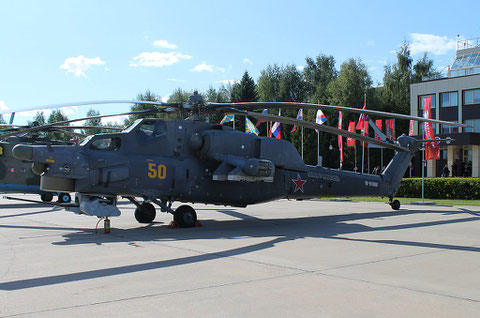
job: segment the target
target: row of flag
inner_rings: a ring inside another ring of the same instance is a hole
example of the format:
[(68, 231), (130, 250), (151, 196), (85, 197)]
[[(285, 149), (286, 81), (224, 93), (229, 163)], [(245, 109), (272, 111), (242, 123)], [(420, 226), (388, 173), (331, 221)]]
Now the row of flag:
[[(348, 131), (354, 133), (356, 130), (360, 130), (363, 136), (368, 136), (369, 119), (363, 112), (359, 118), (358, 122), (349, 122)], [(439, 159), (440, 152), (437, 142), (432, 141), (425, 144), (425, 160), (435, 159)], [(388, 140), (395, 140), (395, 119), (387, 119), (385, 122), (385, 133)], [(270, 123), (269, 137), (280, 139), (282, 129), (281, 122)], [(266, 120), (258, 120), (255, 126), (246, 116), (246, 123), (245, 128), (247, 133), (259, 135), (258, 126)], [(435, 140), (432, 124), (425, 121), (424, 126), (424, 139), (429, 140)], [(424, 117), (430, 119), (431, 117), (431, 96), (424, 97)], [(318, 109), (315, 122), (320, 125), (326, 122), (327, 118), (321, 110)], [(340, 162), (343, 163), (343, 138), (340, 134), (338, 137), (338, 145), (340, 152)], [(234, 115), (226, 115), (220, 123), (222, 124), (234, 121)], [(347, 137), (347, 147), (355, 147), (355, 138)], [(414, 136), (414, 121), (410, 119), (409, 135)], [(299, 109), (296, 118), (298, 120), (303, 120), (303, 109)], [(375, 120), (375, 125), (381, 132), (382, 128), (382, 120)], [(340, 110), (339, 114), (338, 129), (342, 129), (342, 113)], [(374, 138), (381, 141), (381, 138), (375, 131)], [(295, 132), (298, 126), (294, 125), (290, 133)], [(366, 110), (366, 97), (365, 99), (363, 110)], [(264, 109), (262, 114), (268, 114), (268, 110)], [(362, 147), (367, 144), (361, 143)], [(316, 128), (317, 135), (319, 132)]]
[[(368, 135), (368, 119), (360, 118), (355, 126), (355, 122), (349, 122), (348, 132), (355, 132), (355, 130), (361, 130), (363, 135)], [(391, 140), (395, 139), (395, 123), (394, 119), (385, 120), (386, 128), (386, 137)], [(255, 126), (246, 116), (246, 133), (251, 133), (259, 135), (259, 132), (257, 128), (260, 124), (266, 122), (265, 120), (258, 120)], [(275, 122), (276, 123), (271, 123), (269, 136), (281, 139), (281, 123)], [(315, 123), (321, 125), (328, 120), (322, 111), (318, 109)], [(220, 124), (228, 123), (234, 121), (234, 115), (225, 115)], [(303, 120), (303, 109), (299, 109), (296, 119), (299, 120)], [(342, 129), (342, 113), (340, 110), (339, 115), (338, 129)], [(351, 138), (347, 138), (347, 146), (354, 146), (355, 139)], [(375, 125), (382, 131), (382, 120), (376, 120)], [(297, 127), (295, 124), (290, 132), (291, 133), (296, 131)], [(379, 135), (375, 132), (375, 139), (381, 140)], [(266, 108), (262, 113), (268, 114)], [(414, 135), (412, 130), (410, 135)], [(314, 130), (319, 133), (317, 129)]]

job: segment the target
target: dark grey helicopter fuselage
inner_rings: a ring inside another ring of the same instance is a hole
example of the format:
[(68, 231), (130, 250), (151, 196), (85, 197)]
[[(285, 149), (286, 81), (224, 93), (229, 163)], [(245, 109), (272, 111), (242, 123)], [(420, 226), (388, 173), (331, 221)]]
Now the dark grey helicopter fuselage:
[[(82, 193), (94, 195), (142, 197), (148, 199), (172, 200), (186, 202), (242, 206), (284, 198), (301, 199), (316, 197), (362, 195), (393, 197), (414, 151), (398, 153), (382, 175), (368, 175), (316, 166), (305, 165), (298, 152), (292, 144), (284, 140), (246, 134), (226, 126), (197, 121), (150, 119), (141, 119), (121, 133), (100, 134), (89, 137), (77, 146), (30, 146), (26, 149), (19, 148), (13, 155), (45, 165), (41, 186), (44, 190)], [(400, 136), (399, 143), (406, 147), (415, 145), (414, 138)]]

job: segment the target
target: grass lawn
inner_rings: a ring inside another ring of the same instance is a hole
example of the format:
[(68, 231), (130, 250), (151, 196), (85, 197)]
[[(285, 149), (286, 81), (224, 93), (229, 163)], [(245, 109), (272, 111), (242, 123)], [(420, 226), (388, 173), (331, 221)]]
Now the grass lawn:
[[(480, 206), (480, 200), (457, 200), (437, 199), (425, 199), (424, 202), (434, 202), (441, 205), (461, 205)], [(354, 201), (375, 202), (388, 202), (388, 198), (374, 197), (350, 197), (348, 198)], [(403, 204), (407, 204), (413, 202), (420, 202), (422, 198), (400, 198), (394, 197), (397, 199)]]

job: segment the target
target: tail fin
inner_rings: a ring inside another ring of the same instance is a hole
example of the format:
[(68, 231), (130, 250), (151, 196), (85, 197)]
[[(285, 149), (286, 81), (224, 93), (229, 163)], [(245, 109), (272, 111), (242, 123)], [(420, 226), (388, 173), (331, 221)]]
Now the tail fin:
[(414, 138), (408, 136), (402, 135), (397, 140), (401, 146), (410, 148), (410, 152), (397, 152), (385, 170), (383, 175), (387, 183), (390, 184), (390, 188), (387, 194), (391, 199), (396, 192), (404, 175), (406, 170), (409, 166), (412, 158), (417, 151), (419, 150), (421, 143)]

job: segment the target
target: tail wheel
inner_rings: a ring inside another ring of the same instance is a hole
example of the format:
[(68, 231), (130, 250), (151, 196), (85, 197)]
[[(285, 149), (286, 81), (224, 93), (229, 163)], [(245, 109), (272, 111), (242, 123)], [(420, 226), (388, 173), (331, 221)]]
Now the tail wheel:
[(140, 207), (137, 207), (134, 214), (136, 219), (139, 223), (152, 223), (156, 216), (156, 212), (155, 208), (152, 204), (147, 202), (143, 202)]
[(181, 227), (187, 228), (188, 227), (194, 227), (197, 221), (197, 215), (194, 209), (190, 206), (186, 205), (182, 205), (175, 210), (174, 217), (174, 221)]
[(60, 193), (58, 196), (58, 202), (61, 203), (69, 203), (71, 201), (71, 197), (69, 193)]
[(43, 195), (42, 193), (40, 197), (43, 202), (51, 202), (53, 199), (53, 194), (51, 193), (44, 193)]
[(393, 200), (390, 204), (392, 209), (395, 210), (399, 210), (399, 209), (401, 205), (399, 200)]

